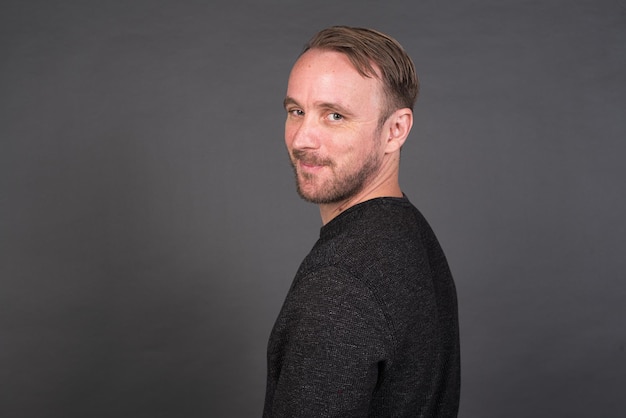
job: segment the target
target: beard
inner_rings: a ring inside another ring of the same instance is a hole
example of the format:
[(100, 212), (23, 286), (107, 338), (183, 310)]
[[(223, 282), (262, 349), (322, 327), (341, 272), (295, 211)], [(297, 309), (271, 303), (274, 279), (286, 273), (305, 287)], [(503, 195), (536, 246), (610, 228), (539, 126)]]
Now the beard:
[[(316, 204), (332, 204), (344, 201), (354, 196), (363, 190), (368, 181), (380, 169), (381, 162), (375, 154), (369, 154), (365, 161), (346, 167), (338, 168), (333, 160), (318, 158), (315, 154), (311, 154), (301, 150), (293, 150), (290, 160), (295, 176), (298, 195), (305, 201)], [(328, 178), (322, 178), (315, 174), (298, 172), (296, 161), (301, 161), (307, 164), (322, 166), (331, 171), (332, 176)]]

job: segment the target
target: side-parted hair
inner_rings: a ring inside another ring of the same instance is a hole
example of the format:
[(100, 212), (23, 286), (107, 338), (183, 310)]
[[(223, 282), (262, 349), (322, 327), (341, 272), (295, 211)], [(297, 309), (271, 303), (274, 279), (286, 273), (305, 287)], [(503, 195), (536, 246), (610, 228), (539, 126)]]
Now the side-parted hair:
[(301, 54), (311, 49), (324, 49), (339, 52), (346, 55), (359, 73), (365, 77), (376, 77), (382, 81), (387, 99), (387, 107), (381, 116), (381, 124), (397, 109), (406, 108), (413, 110), (419, 91), (419, 81), (412, 61), (399, 42), (387, 35), (372, 29), (343, 26), (333, 26), (320, 31), (306, 44)]

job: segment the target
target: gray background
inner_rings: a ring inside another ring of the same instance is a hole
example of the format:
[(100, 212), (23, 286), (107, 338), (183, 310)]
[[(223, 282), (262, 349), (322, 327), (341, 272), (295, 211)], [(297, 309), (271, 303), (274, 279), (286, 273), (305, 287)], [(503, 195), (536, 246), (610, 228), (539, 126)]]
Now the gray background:
[(1, 1), (0, 16), (0, 415), (9, 417), (252, 417), (261, 415), (265, 385), (265, 350), (268, 335), (296, 268), (317, 237), (320, 221), (316, 207), (298, 200), (284, 148), (282, 103), (288, 71), (305, 41), (317, 30), (332, 24), (370, 26), (394, 35), (414, 58), (423, 85), (414, 129), (403, 152), (401, 179), (404, 191), (429, 219), (447, 253), (457, 283), (460, 306), (463, 373), (461, 417), (622, 417), (626, 409), (625, 298), (626, 197), (624, 192), (626, 137), (626, 5), (619, 0), (477, 1), (232, 1)]

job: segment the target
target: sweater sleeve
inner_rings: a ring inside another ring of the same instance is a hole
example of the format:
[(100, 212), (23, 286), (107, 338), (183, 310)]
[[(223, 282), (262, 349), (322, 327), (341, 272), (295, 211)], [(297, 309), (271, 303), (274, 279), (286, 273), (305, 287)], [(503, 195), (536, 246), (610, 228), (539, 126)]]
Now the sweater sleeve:
[(375, 297), (366, 285), (342, 270), (330, 267), (302, 278), (290, 290), (273, 331), (273, 336), (268, 352), (268, 368), (275, 386), (269, 390), (264, 417), (363, 417), (368, 415), (369, 404), (377, 385), (384, 378), (383, 371), (390, 357), (389, 348), (392, 336), (386, 319)]

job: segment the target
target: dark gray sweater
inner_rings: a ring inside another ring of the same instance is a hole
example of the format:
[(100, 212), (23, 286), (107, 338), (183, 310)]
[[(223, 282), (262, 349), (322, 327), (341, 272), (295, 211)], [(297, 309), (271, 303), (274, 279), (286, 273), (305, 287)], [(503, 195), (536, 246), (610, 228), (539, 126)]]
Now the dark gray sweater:
[(322, 227), (319, 239), (299, 268), (271, 334), (268, 349), (268, 375), (264, 417), (456, 417), (459, 403), (460, 369), (457, 306), (455, 287), (445, 257), (433, 232), (419, 211), (405, 198), (377, 198), (352, 207)]

